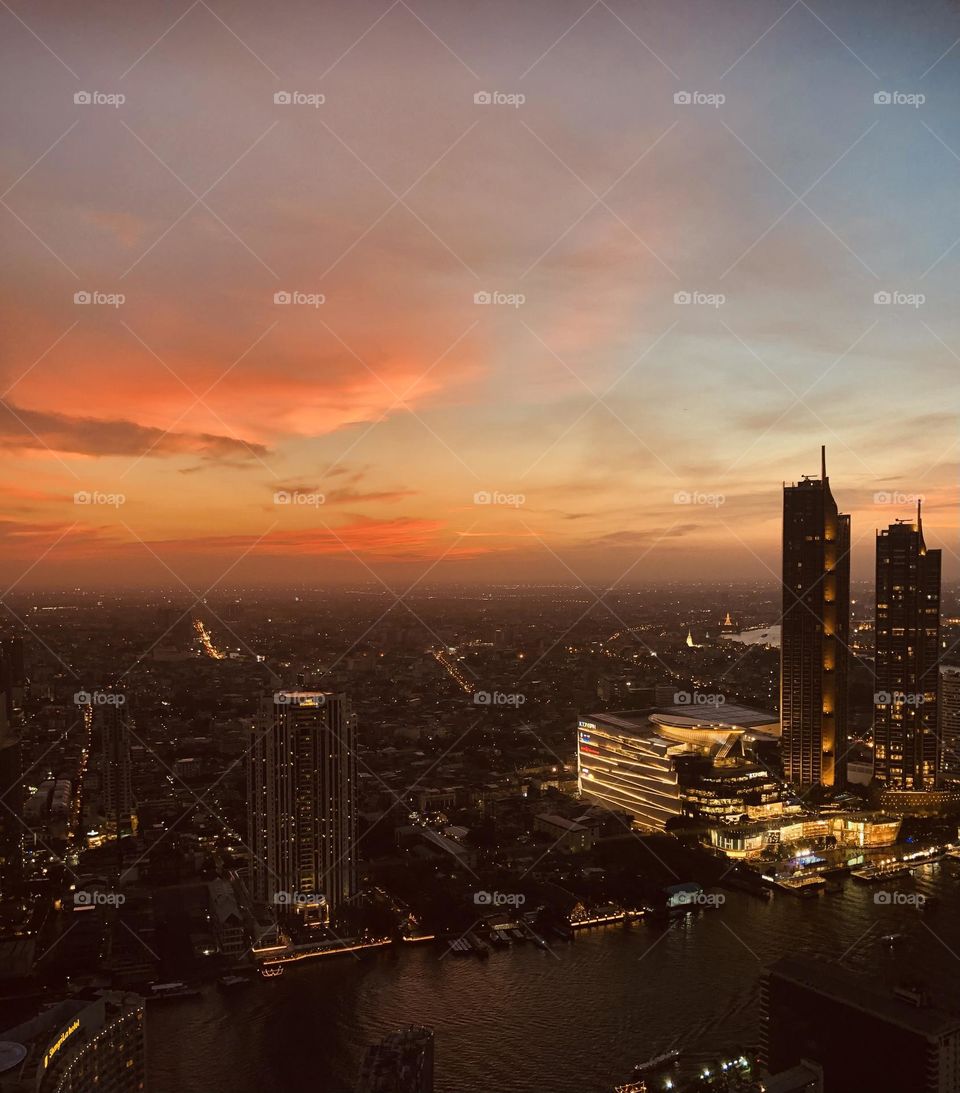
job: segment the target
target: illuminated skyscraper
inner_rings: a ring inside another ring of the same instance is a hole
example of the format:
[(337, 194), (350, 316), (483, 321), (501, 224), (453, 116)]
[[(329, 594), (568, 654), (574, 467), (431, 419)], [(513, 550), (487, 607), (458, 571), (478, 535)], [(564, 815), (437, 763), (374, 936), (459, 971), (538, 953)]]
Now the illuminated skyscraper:
[(941, 555), (940, 550), (926, 550), (919, 503), (915, 521), (899, 521), (877, 533), (876, 570), (876, 659), (874, 717), (874, 777), (889, 790), (912, 791), (935, 789), (938, 757), (937, 730)]
[(847, 694), (850, 605), (849, 583), (850, 516), (840, 513), (832, 494), (826, 472), (825, 448), (821, 452), (821, 479), (805, 478), (797, 484), (784, 486), (782, 584), (781, 711), (783, 761), (786, 780), (801, 785), (837, 786), (844, 782), (844, 758), (847, 746)]
[(251, 889), (257, 902), (273, 905), (281, 917), (296, 915), (306, 922), (322, 922), (356, 892), (356, 785), (355, 720), (345, 696), (315, 691), (293, 690), (262, 696), (259, 715), (254, 726), (249, 769), (249, 845), (251, 852)]

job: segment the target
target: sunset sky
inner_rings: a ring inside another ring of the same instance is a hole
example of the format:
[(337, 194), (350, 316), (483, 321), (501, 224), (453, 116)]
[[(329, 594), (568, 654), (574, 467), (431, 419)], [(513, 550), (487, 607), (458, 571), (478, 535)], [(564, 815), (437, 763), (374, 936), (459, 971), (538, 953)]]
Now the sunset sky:
[[(0, 578), (5, 588), (265, 582), (511, 580), (618, 582), (728, 578), (769, 583), (778, 571), (781, 481), (818, 473), (820, 444), (827, 444), (833, 493), (853, 518), (854, 578), (871, 575), (874, 529), (913, 512), (912, 495), (924, 494), (928, 545), (943, 547), (946, 577), (960, 577), (957, 537), (960, 208), (960, 5), (943, 2), (701, 2), (388, 0), (264, 5), (245, 0), (130, 5), (13, 0), (0, 6), (1, 446)], [(277, 292), (325, 297), (323, 304), (275, 303)], [(476, 493), (522, 496), (522, 503), (475, 504)], [(274, 102), (280, 92), (325, 98), (322, 104)], [(75, 304), (77, 292), (125, 300)], [(126, 100), (74, 103), (79, 92)], [(475, 293), (498, 293), (505, 302), (475, 303)], [(475, 103), (481, 91), (510, 101)]]

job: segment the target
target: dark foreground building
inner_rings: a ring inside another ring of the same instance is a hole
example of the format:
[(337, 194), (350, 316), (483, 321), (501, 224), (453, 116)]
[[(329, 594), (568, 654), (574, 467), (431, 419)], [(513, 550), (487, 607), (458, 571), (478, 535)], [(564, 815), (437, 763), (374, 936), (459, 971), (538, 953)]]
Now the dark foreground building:
[(370, 1046), (363, 1061), (357, 1093), (433, 1093), (434, 1045), (433, 1030), (422, 1027), (412, 1027), (389, 1034), (380, 1043)]
[(935, 1007), (921, 989), (890, 989), (856, 972), (809, 958), (786, 957), (767, 970), (761, 984), (761, 1062), (771, 1071), (785, 1070), (808, 1058), (824, 1068), (824, 1093), (953, 1093), (960, 1088), (960, 1016)]
[(782, 748), (785, 780), (802, 786), (843, 784), (847, 743), (847, 695), (850, 611), (850, 516), (840, 513), (832, 494), (826, 472), (825, 449), (822, 449), (821, 479), (805, 478), (797, 484), (783, 487), (781, 693)]

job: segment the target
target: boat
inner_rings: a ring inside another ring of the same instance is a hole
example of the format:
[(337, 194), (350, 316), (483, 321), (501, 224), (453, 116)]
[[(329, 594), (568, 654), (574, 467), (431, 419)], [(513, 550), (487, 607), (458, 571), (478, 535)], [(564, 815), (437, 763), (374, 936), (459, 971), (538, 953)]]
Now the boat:
[(891, 933), (893, 934), (883, 935), (880, 940), (884, 944), (891, 947), (896, 945), (904, 939), (904, 935), (899, 933)]
[(201, 997), (201, 991), (197, 988), (190, 987), (184, 982), (177, 981), (168, 983), (152, 985), (146, 999), (150, 1001), (165, 1001)]
[(826, 888), (827, 883), (821, 876), (811, 874), (785, 878), (778, 881), (779, 887), (802, 898), (814, 898), (820, 889)]
[(868, 865), (851, 871), (851, 876), (860, 883), (879, 883), (887, 880), (899, 878), (910, 874), (910, 868), (902, 863), (879, 867)]
[(679, 1051), (675, 1049), (671, 1049), (634, 1066), (634, 1074), (636, 1076), (662, 1069), (675, 1064), (679, 1058)]
[(281, 976), (284, 972), (283, 964), (277, 964), (269, 965), (265, 964), (260, 966), (260, 975), (264, 978), (271, 978)]

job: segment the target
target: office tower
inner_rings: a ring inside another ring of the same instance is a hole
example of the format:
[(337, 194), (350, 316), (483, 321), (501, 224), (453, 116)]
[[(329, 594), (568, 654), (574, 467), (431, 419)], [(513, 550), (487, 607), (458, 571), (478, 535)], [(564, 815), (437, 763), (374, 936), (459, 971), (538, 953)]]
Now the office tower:
[(790, 956), (779, 961), (766, 971), (761, 983), (761, 1018), (760, 1055), (762, 1063), (774, 1073), (810, 1058), (823, 1067), (825, 1093), (907, 1093), (940, 1093), (957, 1089), (960, 1078), (960, 1015), (933, 1006), (922, 988), (893, 989), (838, 964), (822, 963), (808, 957)]
[(345, 696), (315, 691), (290, 690), (262, 696), (253, 735), (248, 774), (251, 869), (251, 891), (258, 902), (273, 905), (281, 917), (295, 916), (305, 922), (322, 922), (354, 895), (356, 888), (356, 787), (355, 720)]
[(946, 787), (960, 787), (960, 667), (941, 667), (939, 674), (938, 718), (939, 724), (938, 736), (940, 750), (939, 779)]
[(786, 781), (805, 786), (843, 784), (847, 731), (847, 694), (850, 603), (850, 517), (839, 512), (827, 478), (825, 449), (821, 449), (821, 479), (806, 478), (794, 485), (784, 486), (782, 581), (781, 710), (782, 751)]
[(90, 996), (70, 998), (44, 1009), (32, 1019), (3, 1032), (5, 1070), (0, 1078), (0, 1088), (11, 1093), (138, 1093), (145, 1090), (145, 1013), (143, 997), (116, 991), (102, 991)]
[(379, 1043), (369, 1047), (362, 1063), (358, 1089), (358, 1093), (433, 1093), (434, 1049), (434, 1035), (432, 1030), (424, 1027), (411, 1027), (389, 1034)]
[(874, 776), (886, 789), (898, 791), (932, 790), (937, 781), (937, 726), (941, 551), (926, 549), (919, 503), (915, 522), (898, 521), (877, 533), (876, 556), (876, 654), (874, 720)]
[[(109, 829), (118, 836), (136, 832), (136, 818), (132, 787), (130, 741), (127, 706), (113, 702), (103, 702), (94, 706), (93, 715), (94, 731), (99, 740), (100, 766), (102, 789), (102, 809)], [(98, 699), (122, 699), (123, 695), (99, 694)]]

